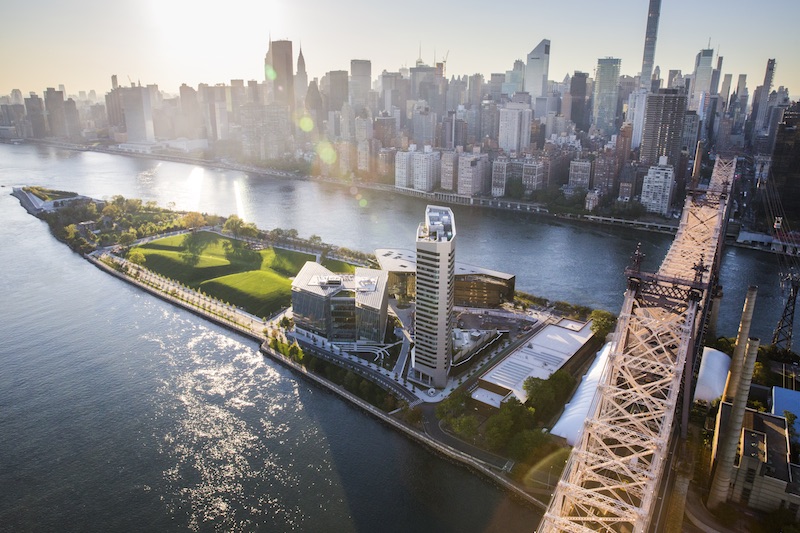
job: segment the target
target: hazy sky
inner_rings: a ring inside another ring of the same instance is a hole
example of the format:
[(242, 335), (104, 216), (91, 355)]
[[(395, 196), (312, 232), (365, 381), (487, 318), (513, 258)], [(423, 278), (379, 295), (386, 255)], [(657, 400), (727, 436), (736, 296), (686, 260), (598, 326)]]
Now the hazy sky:
[[(302, 46), (310, 78), (320, 77), (328, 70), (349, 70), (350, 58), (371, 59), (373, 78), (385, 69), (395, 71), (402, 66), (413, 66), (422, 44), (422, 58), (429, 64), (449, 51), (447, 75), (501, 72), (512, 69), (514, 59), (522, 59), (543, 38), (551, 39), (550, 79), (559, 80), (576, 69), (592, 73), (599, 57), (612, 56), (622, 58), (622, 74), (636, 75), (641, 67), (648, 0), (572, 0), (567, 2), (532, 0), (511, 2), (407, 0), (403, 2), (348, 0), (113, 0), (10, 0), (0, 9), (4, 22), (0, 38), (0, 95), (19, 87), (25, 94), (64, 84), (69, 95), (94, 88), (101, 95), (110, 89), (110, 75), (117, 74), (121, 83), (140, 80), (142, 84), (157, 83), (162, 90), (175, 93), (180, 84), (218, 83), (236, 79), (263, 79), (263, 61), (270, 33), (274, 39), (289, 39)], [(800, 10), (797, 0), (662, 0), (655, 61), (665, 78), (669, 68), (692, 72), (696, 53), (709, 43), (724, 56), (723, 73), (746, 74), (750, 93), (762, 83), (767, 58), (777, 59), (774, 86), (786, 85), (795, 100), (800, 94), (800, 34), (792, 24)]]

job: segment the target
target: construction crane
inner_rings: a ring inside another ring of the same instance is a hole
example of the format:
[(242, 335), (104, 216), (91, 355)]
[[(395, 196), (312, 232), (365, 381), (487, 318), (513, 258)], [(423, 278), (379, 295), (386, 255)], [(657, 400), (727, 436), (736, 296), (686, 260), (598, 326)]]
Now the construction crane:
[(760, 192), (768, 219), (771, 223), (771, 231), (773, 238), (773, 243), (772, 247), (778, 258), (781, 287), (787, 293), (787, 297), (783, 312), (773, 333), (772, 343), (779, 348), (787, 350), (792, 350), (793, 324), (797, 297), (800, 290), (800, 264), (798, 257), (783, 248), (796, 246), (796, 237), (789, 226), (789, 222), (784, 212), (780, 198), (771, 175), (771, 162), (769, 158), (755, 157), (754, 164), (758, 191)]

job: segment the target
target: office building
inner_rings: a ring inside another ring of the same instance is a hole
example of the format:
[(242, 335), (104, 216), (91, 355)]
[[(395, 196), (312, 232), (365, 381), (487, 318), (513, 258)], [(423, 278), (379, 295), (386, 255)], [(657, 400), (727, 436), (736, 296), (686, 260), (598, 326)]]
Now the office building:
[(44, 101), (48, 126), (50, 136), (63, 138), (67, 136), (66, 118), (64, 104), (64, 95), (63, 91), (58, 91), (53, 88), (47, 88), (44, 94)]
[(127, 134), (127, 141), (131, 143), (141, 143), (154, 142), (155, 140), (150, 93), (147, 88), (140, 85), (122, 89), (122, 106)]
[(295, 108), (295, 94), (293, 68), (293, 61), (292, 42), (287, 40), (281, 40), (279, 41), (270, 41), (269, 45), (269, 49), (265, 58), (265, 80), (271, 85), (272, 91), (271, 101), (283, 103), (289, 106), (290, 114), (293, 115)]
[(585, 132), (589, 130), (589, 115), (587, 112), (587, 83), (588, 73), (575, 71), (570, 81), (570, 103), (571, 107), (570, 114), (570, 118), (575, 124), (576, 129)]
[(686, 111), (686, 96), (675, 89), (661, 89), (655, 94), (650, 94), (647, 98), (644, 128), (640, 153), (640, 161), (651, 165), (656, 164), (661, 156), (666, 156), (670, 165), (678, 166), (682, 145), (684, 125), (684, 118)]
[(301, 109), (305, 107), (305, 98), (308, 90), (309, 84), (305, 61), (301, 46), (297, 61), (297, 69), (294, 81), (295, 91), (295, 98), (296, 106)]
[(292, 281), (292, 305), (293, 317), (296, 327), (324, 337), (331, 342), (343, 342), (366, 341), (382, 343), (385, 335), (388, 314), (387, 272), (357, 267), (354, 274), (340, 274), (334, 273), (318, 263), (308, 261)]
[(691, 83), (688, 107), (691, 110), (697, 111), (701, 119), (704, 119), (703, 111), (707, 97), (711, 94), (711, 90), (713, 71), (712, 65), (714, 49), (704, 49), (697, 53), (694, 72)]
[(550, 40), (544, 39), (526, 56), (526, 62), (524, 82), (524, 91), (530, 94), (533, 100), (547, 94), (547, 88), (549, 72)]
[(368, 95), (371, 88), (371, 60), (352, 59), (350, 69), (350, 80), (349, 89), (350, 103), (357, 112), (367, 107), (368, 99)]
[(416, 258), (417, 262), (415, 328), (415, 345), (412, 352), (412, 367), (410, 375), (411, 379), (430, 387), (442, 388), (446, 386), (452, 359), (452, 315), (454, 300), (455, 255), (456, 231), (452, 209), (430, 205), (426, 207), (425, 218), (417, 230), (416, 241)]
[(667, 156), (662, 156), (659, 160), (658, 165), (651, 166), (643, 180), (642, 189), (640, 200), (642, 204), (648, 212), (659, 214), (665, 217), (669, 215), (675, 184), (675, 176), (673, 166), (667, 164)]
[(621, 60), (616, 58), (600, 58), (598, 62), (594, 84), (593, 115), (593, 122), (594, 126), (600, 134), (609, 137), (617, 132), (618, 85)]

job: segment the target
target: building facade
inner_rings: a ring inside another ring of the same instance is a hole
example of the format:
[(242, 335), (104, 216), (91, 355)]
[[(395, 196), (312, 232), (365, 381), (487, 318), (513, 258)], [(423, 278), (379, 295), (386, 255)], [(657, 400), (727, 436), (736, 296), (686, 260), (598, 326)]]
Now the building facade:
[(441, 388), (445, 387), (452, 362), (452, 315), (455, 293), (454, 288), (456, 231), (452, 209), (430, 205), (426, 209), (424, 221), (418, 227), (416, 241), (417, 263), (415, 325), (415, 346), (412, 353), (412, 365), (411, 378), (426, 386)]

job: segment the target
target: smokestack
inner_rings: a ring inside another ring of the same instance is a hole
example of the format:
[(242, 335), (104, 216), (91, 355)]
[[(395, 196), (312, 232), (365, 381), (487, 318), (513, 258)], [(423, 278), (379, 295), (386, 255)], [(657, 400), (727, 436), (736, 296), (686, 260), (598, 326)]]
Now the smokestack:
[[(712, 485), (707, 502), (707, 507), (712, 510), (721, 503), (727, 501), (731, 480), (731, 474), (741, 432), (750, 387), (760, 340), (756, 338), (750, 338), (747, 343), (746, 358), (742, 369), (740, 385), (731, 409), (725, 434), (719, 437), (719, 452), (716, 458), (716, 469)], [(721, 420), (719, 425), (721, 429)]]
[(754, 310), (757, 291), (757, 286), (749, 286), (744, 304), (735, 347), (731, 362), (730, 370), (723, 397), (723, 401), (731, 402), (737, 395), (745, 352), (746, 344), (746, 339), (748, 338)]

